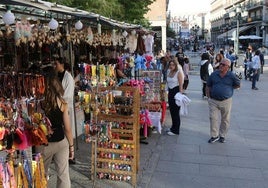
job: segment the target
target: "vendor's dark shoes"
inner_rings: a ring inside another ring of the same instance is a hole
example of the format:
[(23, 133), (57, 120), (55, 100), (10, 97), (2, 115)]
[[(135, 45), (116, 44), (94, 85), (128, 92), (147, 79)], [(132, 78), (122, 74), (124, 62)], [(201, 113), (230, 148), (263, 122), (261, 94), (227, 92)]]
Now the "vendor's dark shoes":
[(69, 159), (69, 164), (71, 165), (76, 164), (76, 162), (75, 158), (73, 159)]
[(219, 140), (219, 137), (211, 137), (208, 141), (208, 143), (213, 143)]
[(258, 90), (258, 88), (256, 87), (254, 88), (251, 89), (253, 90)]
[(219, 140), (219, 142), (224, 143), (225, 143), (225, 138), (224, 137), (220, 137)]

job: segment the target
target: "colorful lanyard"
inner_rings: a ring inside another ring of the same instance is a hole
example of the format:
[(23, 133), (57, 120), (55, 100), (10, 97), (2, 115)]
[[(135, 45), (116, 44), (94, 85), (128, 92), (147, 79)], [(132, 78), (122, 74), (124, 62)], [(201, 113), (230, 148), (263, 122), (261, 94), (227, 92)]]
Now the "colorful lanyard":
[(17, 188), (25, 188), (23, 187), (27, 188), (28, 187), (28, 183), (27, 178), (24, 171), (23, 166), (20, 162), (18, 165), (17, 176)]
[(10, 160), (7, 164), (7, 168), (8, 174), (9, 177), (8, 177), (10, 181), (10, 187), (13, 188), (17, 187), (15, 176), (14, 170), (14, 166), (13, 161)]
[(32, 185), (32, 174), (30, 168), (29, 161), (26, 159), (24, 159), (23, 166), (24, 171), (29, 184)]

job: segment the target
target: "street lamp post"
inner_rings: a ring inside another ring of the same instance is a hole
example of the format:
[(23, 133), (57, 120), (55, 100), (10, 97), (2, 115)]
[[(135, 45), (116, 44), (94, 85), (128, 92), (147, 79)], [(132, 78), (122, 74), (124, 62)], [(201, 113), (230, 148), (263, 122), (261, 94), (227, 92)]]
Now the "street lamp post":
[[(225, 41), (223, 37), (223, 40), (221, 42), (222, 47), (224, 48), (225, 44)], [(227, 31), (225, 30), (227, 29), (223, 28), (221, 29), (221, 33), (223, 33)]]
[(227, 24), (225, 29), (226, 33), (226, 44), (228, 45), (229, 44), (228, 37), (229, 25)]
[(244, 11), (242, 12), (241, 6), (239, 5), (235, 7), (237, 8), (232, 12), (230, 14), (234, 16), (232, 17), (236, 17), (236, 21), (237, 23), (235, 36), (234, 45), (234, 49), (236, 54), (238, 54), (239, 50), (239, 34), (240, 20), (242, 16), (246, 16), (247, 15), (247, 11), (242, 10)]
[(241, 14), (241, 8), (240, 6), (236, 6), (236, 9), (234, 11), (230, 13), (231, 17), (235, 17), (236, 19), (236, 29), (235, 36), (233, 36), (234, 38), (234, 49), (236, 54), (238, 54), (239, 50), (239, 31)]
[(239, 50), (239, 23), (241, 15), (241, 7), (236, 7), (236, 11), (237, 23), (236, 34), (235, 43), (236, 41), (235, 46), (235, 53), (238, 54)]

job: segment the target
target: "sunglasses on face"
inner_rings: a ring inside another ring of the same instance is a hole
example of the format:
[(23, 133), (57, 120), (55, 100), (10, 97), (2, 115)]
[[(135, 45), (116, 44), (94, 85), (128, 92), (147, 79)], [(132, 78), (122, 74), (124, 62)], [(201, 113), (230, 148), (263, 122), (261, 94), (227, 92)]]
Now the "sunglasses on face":
[(229, 67), (229, 65), (228, 64), (220, 63), (221, 66), (225, 67), (225, 66)]

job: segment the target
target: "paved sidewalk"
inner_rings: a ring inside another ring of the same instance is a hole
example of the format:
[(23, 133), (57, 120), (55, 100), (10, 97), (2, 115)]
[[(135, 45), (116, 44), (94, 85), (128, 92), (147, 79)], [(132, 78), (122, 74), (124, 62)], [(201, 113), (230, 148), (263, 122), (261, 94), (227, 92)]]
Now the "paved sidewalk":
[[(191, 76), (187, 94), (192, 101), (189, 107), (190, 114), (186, 117), (182, 118), (181, 134), (177, 137), (171, 137), (167, 135), (161, 135), (159, 143), (154, 158), (158, 158), (147, 185), (142, 187), (157, 188), (194, 188), (198, 187), (205, 188), (245, 188), (268, 188), (268, 136), (268, 119), (266, 114), (268, 101), (268, 80), (267, 67), (265, 67), (265, 74), (261, 75), (260, 82), (257, 83), (258, 91), (251, 90), (251, 82), (242, 80), (242, 89), (236, 90), (233, 99), (233, 106), (231, 120), (231, 126), (224, 144), (220, 143), (208, 144), (209, 134), (209, 129), (208, 108), (207, 101), (201, 98), (201, 83), (198, 76)], [(242, 72), (242, 68), (236, 70)], [(170, 126), (170, 121), (166, 123)]]
[[(242, 79), (242, 88), (235, 91), (233, 99), (233, 106), (231, 120), (231, 126), (224, 144), (220, 143), (208, 144), (209, 133), (208, 105), (206, 100), (202, 99), (201, 90), (201, 83), (198, 75), (190, 75), (190, 81), (187, 95), (192, 101), (189, 107), (189, 116), (182, 117), (181, 134), (178, 136), (169, 136), (165, 133), (159, 134), (153, 134), (147, 139), (148, 145), (141, 144), (140, 159), (140, 170), (138, 176), (137, 187), (142, 188), (216, 188), (268, 188), (268, 120), (267, 116), (268, 96), (268, 67), (265, 67), (264, 72), (257, 83), (258, 91), (251, 90), (251, 82)], [(90, 179), (91, 145), (84, 143), (79, 137), (79, 149), (76, 153), (77, 164), (70, 166), (72, 188), (95, 187), (106, 188), (124, 188), (131, 187), (130, 184), (121, 182), (108, 182), (101, 180), (96, 181), (94, 186)], [(49, 183), (51, 187), (55, 187), (55, 177), (52, 164), (51, 171), (51, 175)], [(171, 122), (168, 110), (165, 126), (169, 127)], [(238, 68), (237, 71), (242, 71), (242, 68)]]

